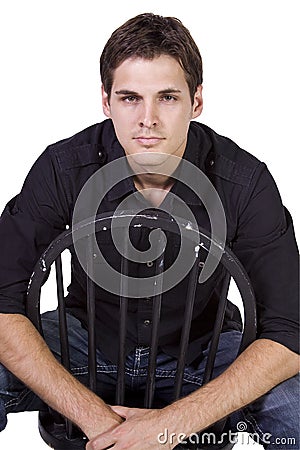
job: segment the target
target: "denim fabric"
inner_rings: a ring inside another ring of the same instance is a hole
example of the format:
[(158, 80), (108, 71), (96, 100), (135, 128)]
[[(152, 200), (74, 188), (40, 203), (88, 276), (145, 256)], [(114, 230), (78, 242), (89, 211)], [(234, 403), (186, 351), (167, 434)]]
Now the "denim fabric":
[(0, 397), (0, 432), (6, 427), (7, 421), (7, 417), (6, 417), (4, 401)]
[(241, 427), (250, 434), (253, 440), (264, 446), (263, 448), (280, 450), (285, 449), (300, 449), (300, 441), (299, 424), (300, 414), (299, 410), (300, 402), (300, 379), (299, 374), (274, 387), (271, 391), (249, 406), (231, 416), (231, 429), (241, 430)]
[[(299, 376), (295, 376), (274, 388), (270, 392), (248, 407), (232, 415), (230, 420), (231, 430), (236, 431), (247, 431), (266, 448), (279, 449), (299, 449)], [(2, 366), (0, 364), (0, 430), (6, 426), (6, 413), (28, 410), (45, 409), (44, 403)], [(146, 384), (146, 368), (148, 363), (149, 347), (138, 347), (126, 357), (125, 381), (126, 387), (125, 395), (127, 404), (133, 406), (143, 406), (140, 402), (143, 397)], [(72, 316), (68, 314), (69, 339), (71, 359), (71, 372), (83, 383), (87, 384), (88, 366), (87, 339), (87, 333), (78, 320)], [(154, 407), (162, 407), (172, 401), (176, 368), (176, 359), (159, 351), (157, 359), (156, 378), (156, 392), (154, 400)], [(114, 404), (115, 388), (117, 376), (117, 367), (108, 360), (101, 352), (97, 349), (97, 393), (107, 402)], [(222, 373), (234, 359), (240, 342), (240, 333), (236, 331), (222, 333), (213, 376), (215, 377)], [(184, 397), (201, 386), (208, 350), (205, 350), (202, 359), (185, 368), (182, 393)], [(57, 311), (53, 311), (43, 314), (43, 323), (45, 339), (56, 357), (60, 360), (60, 345), (58, 337)], [(290, 439), (297, 440), (291, 443)]]

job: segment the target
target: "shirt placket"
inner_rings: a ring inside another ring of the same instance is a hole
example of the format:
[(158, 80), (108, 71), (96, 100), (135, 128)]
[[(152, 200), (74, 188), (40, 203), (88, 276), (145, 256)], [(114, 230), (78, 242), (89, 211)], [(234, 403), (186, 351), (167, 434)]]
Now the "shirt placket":
[[(137, 329), (138, 345), (149, 345), (151, 340), (152, 322), (152, 309), (153, 297), (139, 297), (137, 304)], [(138, 272), (138, 276), (140, 279), (144, 278), (153, 277), (155, 274), (155, 261), (149, 261), (143, 262), (139, 264)], [(148, 239), (149, 233), (149, 229), (142, 229), (140, 235), (140, 239), (144, 241)]]

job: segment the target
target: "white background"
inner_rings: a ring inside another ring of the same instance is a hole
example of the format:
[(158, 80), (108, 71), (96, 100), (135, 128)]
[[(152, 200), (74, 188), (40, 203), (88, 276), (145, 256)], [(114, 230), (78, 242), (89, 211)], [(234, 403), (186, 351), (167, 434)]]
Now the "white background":
[[(267, 164), (276, 181), (284, 202), (293, 215), (296, 231), (299, 237), (300, 215), (298, 204), (298, 145), (300, 95), (299, 45), (298, 0), (196, 0), (177, 3), (170, 0), (111, 1), (87, 0), (11, 1), (1, 6), (0, 33), (1, 47), (0, 98), (1, 128), (0, 209), (2, 210), (8, 200), (19, 192), (25, 177), (32, 164), (46, 146), (103, 119), (100, 100), (99, 59), (102, 48), (113, 30), (129, 18), (139, 13), (149, 12), (178, 17), (190, 30), (202, 53), (204, 64), (204, 111), (199, 120), (232, 139)], [(0, 436), (0, 449), (41, 449), (45, 447), (37, 435), (35, 412), (9, 416), (9, 426)]]

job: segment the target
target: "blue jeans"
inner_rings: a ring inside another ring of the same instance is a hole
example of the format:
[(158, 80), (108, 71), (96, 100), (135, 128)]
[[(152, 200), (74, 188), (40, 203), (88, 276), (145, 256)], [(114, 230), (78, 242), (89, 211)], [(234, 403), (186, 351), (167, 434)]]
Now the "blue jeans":
[[(298, 375), (280, 384), (251, 405), (236, 413), (230, 417), (230, 429), (234, 431), (248, 431), (257, 442), (270, 449), (300, 449), (299, 434), (299, 377)], [(13, 412), (47, 409), (46, 405), (7, 370), (0, 364), (0, 430), (6, 426), (6, 413)], [(126, 358), (126, 372), (125, 376), (126, 386), (125, 398), (128, 405), (138, 406), (139, 395), (143, 395), (146, 383), (146, 368), (148, 363), (149, 347), (138, 347)], [(68, 315), (69, 338), (72, 374), (83, 383), (87, 385), (88, 365), (87, 342), (87, 333), (78, 320), (72, 316)], [(161, 352), (157, 356), (156, 381), (156, 388), (154, 402), (154, 407), (163, 407), (171, 402), (172, 398), (176, 368), (176, 359)], [(117, 374), (117, 367), (104, 357), (101, 351), (97, 349), (97, 392), (107, 403), (114, 404), (115, 389)], [(217, 376), (225, 370), (232, 362), (240, 342), (240, 333), (236, 331), (222, 333), (213, 376)], [(185, 368), (182, 393), (184, 397), (201, 386), (208, 350), (205, 350), (202, 360)], [(56, 310), (43, 314), (43, 326), (45, 339), (55, 356), (60, 360), (60, 349), (57, 314)]]

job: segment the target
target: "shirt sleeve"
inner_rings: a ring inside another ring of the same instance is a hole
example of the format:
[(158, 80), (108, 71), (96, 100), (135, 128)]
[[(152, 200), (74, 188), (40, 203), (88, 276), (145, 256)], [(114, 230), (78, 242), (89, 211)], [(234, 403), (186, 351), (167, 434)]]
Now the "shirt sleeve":
[(233, 250), (244, 266), (251, 280), (256, 295), (258, 324), (258, 338), (266, 338), (278, 342), (295, 352), (299, 353), (299, 256), (291, 216), (283, 205), (276, 185), (271, 175), (265, 165), (261, 164), (253, 179), (239, 215), (239, 223), (236, 238), (233, 244)]
[(50, 151), (46, 149), (33, 166), (26, 178), (20, 194), (13, 198), (6, 206), (0, 218), (0, 244), (1, 248), (0, 259), (0, 313), (16, 313), (25, 314), (25, 302), (28, 283), (35, 264), (42, 253), (54, 238), (65, 229), (67, 221), (67, 203), (61, 178), (56, 167)]

